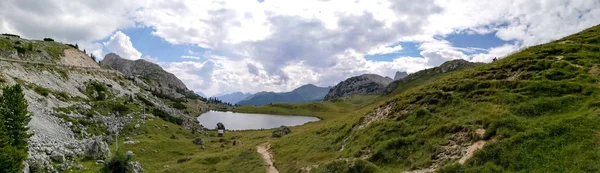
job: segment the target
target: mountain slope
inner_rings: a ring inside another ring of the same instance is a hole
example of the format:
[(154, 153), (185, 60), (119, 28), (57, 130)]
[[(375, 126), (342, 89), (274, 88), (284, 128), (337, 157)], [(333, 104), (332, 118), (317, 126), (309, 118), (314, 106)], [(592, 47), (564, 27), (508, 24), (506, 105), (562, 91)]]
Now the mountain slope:
[(248, 93), (236, 92), (228, 94), (227, 94), (215, 97), (224, 102), (235, 104), (240, 101), (245, 99), (252, 95), (253, 94)]
[[(379, 106), (360, 120), (350, 132), (349, 139), (354, 139), (346, 144), (348, 154), (359, 153), (354, 157), (365, 157), (370, 162), (383, 167), (393, 167), (400, 170), (433, 170), (441, 168), (440, 172), (593, 172), (600, 170), (599, 161), (595, 159), (600, 157), (599, 117), (600, 109), (598, 102), (600, 91), (598, 71), (600, 64), (600, 25), (554, 42), (525, 49), (499, 61), (454, 73), (449, 73), (439, 79), (394, 95), (392, 99)], [(476, 151), (478, 147), (484, 147), (470, 158), (465, 153)]]
[(171, 73), (167, 72), (158, 65), (141, 59), (134, 61), (122, 58), (118, 55), (113, 53), (108, 53), (100, 63), (103, 66), (108, 66), (120, 72), (129, 77), (136, 77), (142, 79), (138, 83), (144, 85), (144, 88), (164, 95), (176, 99), (196, 94), (189, 90), (181, 80)]
[(320, 87), (310, 84), (302, 86), (289, 92), (280, 93), (270, 92), (260, 92), (250, 96), (245, 99), (238, 102), (237, 104), (242, 105), (263, 105), (271, 103), (296, 103), (316, 101), (321, 101), (325, 95), (326, 95), (330, 88), (328, 87)]
[(417, 80), (424, 81), (442, 74), (458, 70), (466, 69), (475, 67), (483, 63), (476, 63), (470, 62), (460, 59), (458, 60), (454, 60), (446, 62), (441, 65), (437, 67), (432, 68), (423, 70), (417, 72), (406, 76), (391, 83), (387, 86), (385, 90), (385, 94), (388, 94), (396, 90), (399, 85), (410, 83)]
[(334, 99), (348, 96), (356, 94), (380, 94), (384, 91), (386, 86), (390, 84), (393, 80), (390, 78), (384, 77), (374, 74), (366, 74), (362, 75), (349, 78), (341, 82), (332, 88), (327, 94), (323, 100), (330, 100)]
[(350, 170), (377, 172), (598, 172), (600, 165), (600, 105), (600, 25), (550, 43), (530, 47), (498, 61), (469, 68), (431, 75), (424, 75), (400, 84), (390, 93), (374, 99), (362, 95), (339, 101), (297, 104), (276, 104), (260, 107), (239, 107), (240, 111), (257, 113), (272, 112), (280, 114), (315, 115), (323, 119), (322, 121), (293, 129), (294, 133), (270, 143), (278, 162), (277, 167), (281, 172), (300, 172), (307, 169), (316, 172), (346, 172)]
[[(85, 156), (92, 160), (102, 160), (109, 159), (107, 144), (114, 143), (113, 137), (116, 133), (123, 135), (144, 132), (134, 128), (136, 124), (144, 124), (157, 116), (162, 124), (177, 125), (184, 131), (195, 131), (201, 130), (195, 117), (187, 113), (208, 111), (208, 104), (197, 98), (193, 99), (187, 98), (180, 102), (161, 98), (148, 91), (136, 81), (142, 81), (138, 78), (124, 75), (118, 71), (102, 68), (86, 54), (72, 46), (52, 41), (27, 40), (12, 36), (1, 35), (0, 40), (0, 87), (4, 87), (19, 84), (23, 87), (25, 97), (29, 105), (28, 110), (32, 113), (32, 118), (28, 125), (33, 135), (30, 139), (29, 158), (26, 165), (28, 169), (34, 171), (47, 170), (51, 172), (69, 170), (82, 161)], [(182, 104), (177, 107), (175, 103)]]

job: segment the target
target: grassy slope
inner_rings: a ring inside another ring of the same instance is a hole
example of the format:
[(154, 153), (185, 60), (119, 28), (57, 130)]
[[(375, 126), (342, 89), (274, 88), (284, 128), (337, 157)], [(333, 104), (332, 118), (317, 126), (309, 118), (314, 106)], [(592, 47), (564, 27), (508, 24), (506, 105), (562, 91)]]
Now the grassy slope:
[[(600, 113), (599, 73), (600, 68), (600, 25), (549, 44), (531, 47), (499, 61), (467, 70), (454, 72), (428, 80), (402, 86), (393, 94), (379, 98), (357, 101), (363, 104), (338, 104), (329, 102), (258, 107), (242, 107), (237, 111), (288, 114), (312, 114), (325, 119), (321, 122), (293, 128), (294, 133), (274, 141), (275, 165), (283, 172), (295, 172), (306, 166), (317, 164), (321, 165), (337, 158), (354, 158), (367, 155), (369, 161), (376, 164), (380, 172), (394, 172), (425, 168), (433, 163), (433, 156), (441, 151), (452, 134), (459, 132), (474, 133), (475, 129), (482, 128), (486, 129), (485, 139), (496, 138), (497, 142), (490, 142), (464, 165), (454, 164), (456, 160), (445, 162), (441, 172), (473, 172), (484, 170), (492, 171), (559, 172), (569, 171), (582, 172), (600, 172)], [(362, 116), (377, 107), (389, 103), (395, 111), (387, 120), (375, 122), (360, 130), (352, 130)], [(326, 107), (325, 111), (314, 111), (313, 107)], [(344, 144), (345, 150), (337, 152)], [(407, 114), (399, 114), (404, 109)]]

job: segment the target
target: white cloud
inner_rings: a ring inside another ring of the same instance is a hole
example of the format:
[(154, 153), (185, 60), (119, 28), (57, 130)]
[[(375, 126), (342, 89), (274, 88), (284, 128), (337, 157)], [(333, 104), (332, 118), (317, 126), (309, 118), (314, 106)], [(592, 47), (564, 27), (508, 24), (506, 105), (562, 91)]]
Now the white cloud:
[(369, 56), (370, 55), (385, 54), (397, 53), (403, 49), (401, 45), (395, 45), (397, 46), (389, 47), (385, 46), (379, 47), (377, 47), (373, 49), (368, 51)]
[(134, 60), (139, 59), (140, 59), (142, 55), (138, 50), (133, 47), (133, 45), (130, 40), (130, 37), (120, 31), (117, 31), (108, 41), (103, 43), (106, 48), (111, 52), (115, 53), (126, 59)]
[(197, 56), (183, 55), (185, 56), (181, 56), (181, 58), (186, 59), (194, 59), (198, 60), (201, 58)]
[[(447, 0), (351, 0), (283, 0), (258, 2), (253, 0), (243, 1), (210, 0), (202, 1), (187, 0), (165, 1), (84, 1), (68, 2), (53, 0), (40, 2), (32, 0), (0, 0), (0, 31), (20, 34), (28, 38), (52, 37), (60, 41), (77, 43), (91, 52), (102, 54), (102, 48), (98, 41), (110, 36), (110, 40), (104, 44), (106, 48), (130, 59), (139, 59), (143, 55), (134, 48), (126, 35), (115, 31), (131, 27), (135, 24), (152, 28), (154, 35), (172, 44), (185, 45), (195, 45), (209, 49), (204, 54), (193, 52), (181, 57), (196, 62), (160, 62), (155, 58), (146, 55), (143, 59), (152, 59), (181, 78), (190, 88), (210, 94), (233, 91), (254, 92), (262, 90), (284, 91), (292, 89), (306, 83), (314, 83), (320, 85), (331, 85), (351, 76), (369, 72), (392, 77), (396, 70), (412, 72), (437, 65), (452, 59), (467, 59), (480, 62), (488, 62), (494, 57), (502, 57), (524, 47), (557, 39), (597, 24), (600, 19), (600, 1), (584, 0), (555, 0), (549, 1), (513, 0), (463, 0), (459, 1)], [(444, 40), (444, 36), (457, 33), (486, 34), (495, 33), (498, 38), (514, 43), (486, 49), (476, 48), (459, 48)], [(408, 48), (397, 45), (401, 41), (415, 41), (422, 57), (399, 57), (388, 62), (365, 60), (364, 55), (385, 54), (401, 52)], [(214, 55), (210, 52), (218, 52), (228, 57)]]

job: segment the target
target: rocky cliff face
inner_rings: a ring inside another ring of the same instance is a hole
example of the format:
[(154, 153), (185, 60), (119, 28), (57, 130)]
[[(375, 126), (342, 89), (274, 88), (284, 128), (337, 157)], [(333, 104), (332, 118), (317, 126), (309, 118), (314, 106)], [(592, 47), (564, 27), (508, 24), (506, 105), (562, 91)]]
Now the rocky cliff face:
[[(52, 172), (56, 170), (66, 170), (76, 165), (81, 158), (104, 159), (108, 154), (107, 143), (113, 141), (111, 137), (118, 133), (129, 124), (140, 124), (154, 117), (166, 120), (191, 130), (199, 130), (200, 127), (195, 117), (187, 115), (183, 110), (175, 109), (169, 101), (158, 97), (138, 84), (142, 79), (124, 76), (121, 72), (102, 68), (86, 54), (79, 50), (57, 42), (27, 40), (14, 37), (0, 36), (0, 87), (4, 87), (19, 84), (23, 87), (25, 96), (29, 104), (28, 109), (31, 113), (32, 118), (28, 125), (33, 135), (30, 139), (29, 157), (26, 169), (31, 171), (47, 169)], [(185, 89), (179, 80), (171, 79), (169, 74), (151, 74), (151, 76), (170, 79), (162, 82), (175, 82), (170, 85)], [(202, 107), (206, 110), (206, 103), (198, 100), (197, 107)], [(142, 68), (135, 65), (131, 65), (133, 69)], [(132, 70), (131, 74), (135, 74), (139, 71)], [(156, 68), (147, 64), (148, 68)]]
[(108, 53), (100, 63), (103, 66), (107, 66), (118, 71), (122, 73), (126, 76), (131, 78), (136, 77), (143, 80), (137, 81), (146, 89), (162, 93), (166, 95), (170, 96), (174, 98), (182, 98), (186, 94), (195, 94), (189, 90), (181, 80), (171, 73), (165, 71), (159, 65), (143, 60), (137, 60), (133, 61), (122, 58), (118, 55), (113, 53)]
[(324, 100), (330, 100), (338, 98), (350, 96), (356, 94), (380, 94), (384, 92), (386, 86), (390, 84), (393, 80), (390, 78), (384, 77), (374, 74), (364, 74), (364, 75), (352, 77), (341, 82), (332, 88), (329, 92), (325, 97)]
[(385, 94), (393, 92), (397, 88), (399, 84), (403, 83), (407, 83), (416, 80), (420, 79), (424, 79), (436, 76), (445, 73), (457, 70), (465, 69), (474, 67), (483, 64), (481, 63), (477, 63), (469, 62), (461, 59), (457, 60), (448, 61), (437, 67), (432, 68), (419, 71), (415, 73), (406, 76), (393, 82), (385, 88)]

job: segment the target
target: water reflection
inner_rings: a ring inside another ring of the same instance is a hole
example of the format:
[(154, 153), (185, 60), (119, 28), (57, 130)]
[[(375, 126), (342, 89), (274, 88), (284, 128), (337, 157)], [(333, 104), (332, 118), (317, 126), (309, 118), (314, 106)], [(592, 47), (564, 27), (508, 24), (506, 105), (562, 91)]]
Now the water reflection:
[(278, 115), (256, 114), (239, 113), (229, 112), (224, 112), (210, 111), (199, 116), (197, 119), (205, 128), (216, 129), (216, 125), (218, 122), (222, 122), (228, 130), (239, 130), (262, 129), (268, 129), (278, 127), (282, 125), (288, 126), (292, 126), (301, 125), (310, 122), (319, 121), (319, 119), (315, 117), (301, 116), (286, 116)]

